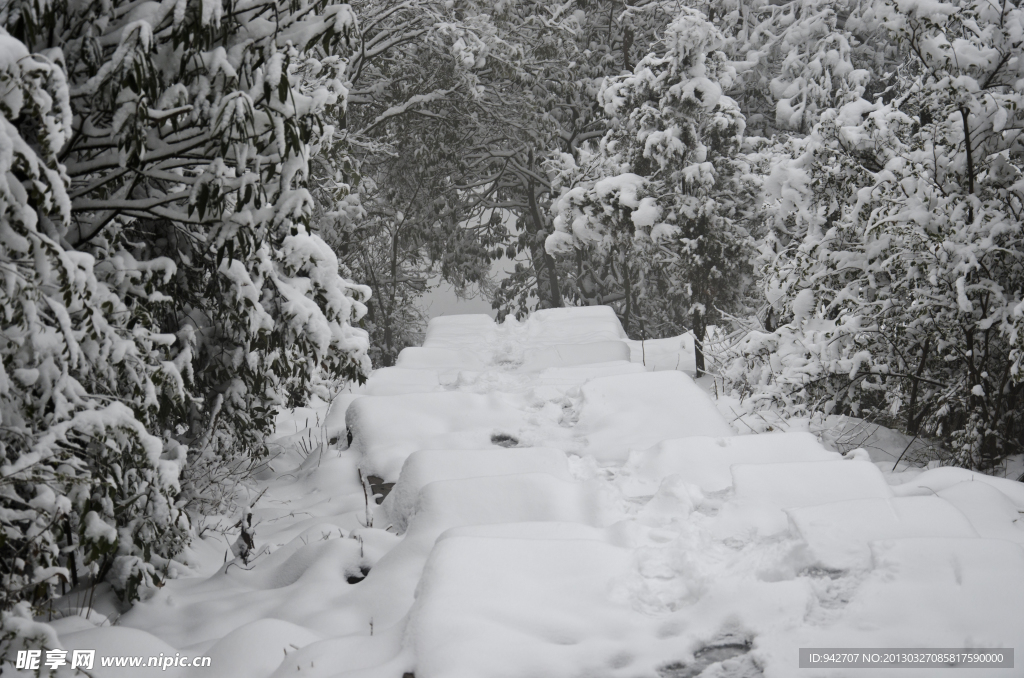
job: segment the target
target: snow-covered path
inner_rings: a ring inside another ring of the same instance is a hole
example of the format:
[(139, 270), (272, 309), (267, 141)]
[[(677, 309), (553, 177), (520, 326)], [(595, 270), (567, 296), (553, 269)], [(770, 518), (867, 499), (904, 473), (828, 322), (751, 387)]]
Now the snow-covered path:
[[(687, 339), (628, 342), (610, 308), (539, 311), (526, 322), (495, 325), (488, 316), (456, 316), (432, 320), (424, 346), (404, 350), (396, 367), (377, 370), (360, 394), (339, 396), (327, 410), (282, 417), (278, 456), (260, 481), (265, 491), (252, 509), (256, 549), (248, 562), (225, 563), (215, 537), (197, 542), (188, 555), (194, 567), (119, 619), (117, 625), (96, 628), (78, 616), (56, 622), (64, 648), (97, 648), (100, 654), (209, 654), (214, 668), (162, 671), (160, 675), (242, 677), (486, 678), (848, 676), (851, 669), (798, 669), (799, 647), (1012, 648), (1024, 639), (1024, 485), (955, 469), (885, 473), (862, 453), (843, 457), (822, 447), (811, 433), (737, 434), (686, 372), (693, 365)], [(941, 670), (943, 676), (1021, 676), (1020, 669)], [(861, 669), (856, 675), (931, 676), (936, 669)], [(388, 493), (380, 506), (368, 495)]]

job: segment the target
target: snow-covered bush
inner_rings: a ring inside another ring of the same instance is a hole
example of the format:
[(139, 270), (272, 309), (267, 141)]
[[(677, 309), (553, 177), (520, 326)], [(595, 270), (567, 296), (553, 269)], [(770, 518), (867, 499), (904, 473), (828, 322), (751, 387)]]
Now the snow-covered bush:
[(947, 440), (959, 464), (986, 469), (1020, 450), (1024, 426), (1024, 391), (1020, 371), (1021, 312), (1024, 307), (1024, 137), (1024, 57), (1024, 10), (1012, 2), (997, 6), (969, 0), (949, 3), (896, 0), (878, 11), (888, 31), (907, 51), (896, 95), (890, 103), (858, 100), (826, 113), (815, 132), (787, 162), (779, 164), (769, 184), (785, 219), (776, 255), (767, 268), (766, 294), (788, 322), (770, 334), (751, 334), (739, 347), (729, 373), (741, 390), (757, 400), (795, 407), (868, 414), (901, 424), (910, 434), (930, 434)]
[(167, 3), (11, 1), (0, 8), (0, 309), (0, 592), (0, 607), (48, 601), (62, 584), (108, 580), (129, 600), (182, 547), (191, 532), (184, 508), (211, 466), (259, 455), (276, 406), (302, 401), (326, 379), (361, 379), (368, 369), (366, 333), (351, 326), (363, 313), (369, 291), (342, 278), (336, 256), (308, 225), (314, 202), (306, 186), (311, 155), (333, 144), (346, 105), (343, 77), (356, 19), (347, 5), (329, 1), (229, 3), (185, 0)]
[(689, 326), (698, 338), (698, 372), (705, 368), (699, 344), (707, 325), (722, 310), (732, 310), (742, 298), (754, 245), (748, 226), (754, 221), (756, 181), (741, 151), (745, 122), (737, 103), (723, 93), (736, 75), (720, 49), (725, 40), (719, 30), (698, 11), (685, 9), (668, 28), (664, 41), (664, 56), (650, 54), (638, 63), (632, 74), (607, 79), (598, 97), (612, 124), (596, 152), (579, 166), (570, 156), (563, 157), (563, 193), (554, 206), (556, 231), (546, 241), (551, 253), (593, 248), (607, 265), (608, 273), (599, 272), (595, 278), (617, 277), (624, 299), (624, 325), (630, 325), (630, 316), (659, 318), (674, 317), (681, 326)]
[(875, 73), (882, 74), (895, 49), (876, 39), (878, 33), (873, 11), (876, 2), (861, 3), (844, 0), (715, 0), (708, 10), (716, 23), (727, 36), (723, 51), (730, 56), (737, 71), (736, 83), (731, 92), (748, 118), (748, 124), (753, 132), (765, 134), (773, 130), (789, 130), (801, 134), (809, 132), (817, 122), (820, 113), (864, 94)]

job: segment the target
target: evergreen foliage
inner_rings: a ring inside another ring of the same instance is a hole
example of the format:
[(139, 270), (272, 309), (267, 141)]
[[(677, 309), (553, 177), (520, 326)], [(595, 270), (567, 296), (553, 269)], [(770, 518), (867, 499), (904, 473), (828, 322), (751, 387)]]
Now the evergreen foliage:
[[(163, 570), (192, 534), (185, 506), (203, 502), (210, 478), (242, 468), (260, 456), (277, 407), (298, 404), (333, 379), (361, 380), (368, 371), (366, 333), (355, 327), (370, 291), (343, 279), (336, 255), (310, 226), (315, 201), (309, 189), (309, 159), (334, 147), (346, 103), (345, 69), (357, 22), (348, 5), (332, 2), (44, 2), (12, 0), (0, 9), (0, 260), (5, 282), (0, 288), (0, 536), (1, 608), (8, 609), (23, 601), (41, 605), (65, 586), (107, 580), (129, 601), (144, 584), (159, 583)], [(331, 178), (336, 198), (344, 196), (346, 178), (340, 166)]]

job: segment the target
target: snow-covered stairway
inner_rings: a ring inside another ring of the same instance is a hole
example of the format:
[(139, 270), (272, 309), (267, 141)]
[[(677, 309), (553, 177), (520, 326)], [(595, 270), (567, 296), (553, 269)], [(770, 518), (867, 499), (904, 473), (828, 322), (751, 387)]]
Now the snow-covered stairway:
[[(433, 319), (423, 346), (404, 350), (395, 367), (377, 370), (359, 394), (339, 397), (326, 412), (297, 412), (282, 418), (281, 454), (262, 482), (265, 490), (253, 510), (257, 548), (248, 563), (217, 563), (206, 576), (175, 579), (111, 628), (88, 630), (67, 624), (59, 629), (68, 647), (100, 642), (112, 647), (131, 641), (161, 651), (212, 655), (216, 673), (195, 669), (170, 676), (425, 678), (727, 677), (849, 676), (850, 670), (798, 669), (798, 647), (1012, 647), (1024, 639), (1024, 485), (955, 469), (885, 473), (861, 452), (845, 457), (824, 449), (810, 433), (737, 434), (686, 371), (692, 371), (692, 342), (686, 337), (644, 343), (628, 341), (610, 308), (540, 310), (526, 321), (497, 325), (485, 315)], [(316, 454), (296, 455), (293, 449), (316, 433), (336, 442)], [(941, 675), (1021, 676), (1022, 669), (955, 670)], [(875, 670), (870, 675), (932, 676), (935, 670)], [(205, 540), (189, 555), (198, 563), (209, 557)]]
[(737, 437), (701, 390), (679, 370), (649, 372), (635, 362), (614, 315), (601, 308), (542, 311), (522, 326), (495, 327), (484, 315), (443, 318), (432, 322), (424, 347), (405, 351), (395, 368), (379, 371), (368, 386), (369, 393), (425, 392), (359, 400), (349, 409), (348, 420), (363, 471), (395, 486), (382, 508), (405, 539), (368, 577), (387, 576), (392, 562), (415, 563), (419, 577), (404, 636), (405, 661), (418, 678), (457, 678), (551, 676), (754, 676), (829, 675), (829, 671), (797, 670), (797, 647), (1009, 647), (1024, 636), (1020, 580), (1024, 572), (1024, 531), (1014, 521), (1023, 506), (1018, 485), (994, 480), (958, 486), (962, 502), (905, 489), (897, 496), (879, 469), (860, 455), (847, 459), (826, 450), (807, 432)]

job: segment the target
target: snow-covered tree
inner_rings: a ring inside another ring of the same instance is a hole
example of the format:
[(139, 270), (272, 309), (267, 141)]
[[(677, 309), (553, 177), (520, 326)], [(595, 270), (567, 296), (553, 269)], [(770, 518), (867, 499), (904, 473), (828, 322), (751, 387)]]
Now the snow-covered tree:
[(723, 50), (733, 61), (738, 75), (728, 93), (734, 97), (747, 117), (752, 132), (766, 135), (774, 131), (788, 131), (803, 135), (812, 129), (821, 112), (863, 95), (869, 86), (880, 83), (886, 63), (895, 56), (895, 48), (881, 40), (873, 9), (876, 3), (858, 3), (847, 0), (723, 0), (710, 4), (709, 13), (727, 38)]
[[(161, 405), (182, 407), (186, 397), (179, 368), (164, 348), (175, 339), (152, 327), (128, 325), (132, 315), (122, 298), (96, 275), (97, 260), (88, 254), (64, 249), (58, 229), (69, 222), (71, 202), (59, 156), (72, 134), (72, 116), (65, 74), (52, 54), (31, 54), (25, 45), (0, 28), (0, 114), (0, 203), (0, 261), (6, 282), (0, 289), (0, 358), (0, 530), (0, 607), (4, 610), (23, 600), (39, 603), (48, 600), (61, 582), (77, 584), (80, 577), (112, 573), (115, 585), (127, 593), (157, 573), (154, 567), (177, 552), (188, 533), (188, 521), (175, 502), (184, 449), (171, 440), (163, 441), (145, 427), (146, 417)], [(120, 400), (118, 391), (135, 396)]]
[(492, 259), (501, 255), (494, 248), (495, 235), (503, 245), (508, 233), (474, 217), (455, 187), (467, 149), (478, 144), (479, 116), (486, 113), (481, 92), (487, 85), (485, 63), (502, 61), (508, 48), (498, 40), (486, 6), (433, 0), (407, 0), (401, 3), (361, 0), (351, 3), (361, 22), (344, 84), (349, 93), (345, 119), (346, 159), (356, 163), (343, 172), (353, 192), (343, 197), (346, 207), (339, 210), (332, 179), (334, 149), (314, 161), (313, 178), (323, 177), (325, 188), (313, 193), (320, 205), (315, 219), (342, 262), (355, 276), (375, 290), (363, 324), (370, 331), (372, 357), (377, 364), (391, 365), (399, 352), (422, 334), (424, 319), (416, 305), (431, 279), (439, 275), (460, 290), (486, 279)]
[(1024, 425), (1019, 347), (1024, 296), (1024, 204), (1022, 110), (1024, 103), (1024, 11), (1014, 3), (895, 1), (878, 10), (886, 28), (908, 54), (892, 102), (856, 100), (828, 113), (793, 164), (779, 166), (773, 184), (780, 201), (802, 225), (802, 234), (768, 266), (767, 295), (790, 321), (771, 334), (753, 333), (741, 347), (734, 374), (752, 396), (798, 408), (869, 414), (901, 425), (910, 433), (936, 435), (951, 444), (957, 464), (987, 469), (1020, 449)]
[(3, 608), (24, 600), (42, 604), (67, 582), (110, 580), (127, 599), (145, 582), (154, 580), (191, 531), (183, 509), (213, 465), (244, 466), (249, 455), (259, 455), (276, 406), (302, 401), (326, 379), (361, 379), (368, 369), (366, 333), (354, 327), (369, 291), (342, 279), (336, 255), (310, 227), (309, 158), (332, 145), (345, 108), (345, 57), (357, 22), (348, 5), (332, 2), (172, 3), (11, 1), (0, 7), (0, 202), (0, 262), (6, 281), (0, 288), (0, 513)]
[(719, 48), (723, 45), (723, 34), (699, 12), (684, 9), (666, 30), (664, 56), (652, 54), (639, 61), (632, 74), (607, 79), (598, 98), (612, 123), (597, 152), (579, 165), (569, 156), (563, 157), (562, 177), (566, 184), (556, 204), (555, 233), (547, 239), (549, 252), (567, 252), (575, 248), (594, 248), (607, 270), (591, 270), (589, 276), (596, 284), (605, 281), (619, 287), (623, 296), (622, 314), (628, 327), (632, 318), (664, 317), (667, 309), (693, 330), (697, 338), (697, 370), (704, 371), (702, 341), (707, 325), (722, 310), (732, 310), (740, 301), (747, 281), (753, 242), (747, 227), (754, 222), (756, 182), (742, 153), (744, 118), (736, 103), (722, 92), (736, 75)]
[[(624, 263), (589, 261), (579, 251), (573, 260), (552, 257), (542, 245), (552, 228), (550, 214), (552, 200), (558, 196), (563, 153), (573, 158), (573, 165), (587, 146), (607, 133), (609, 120), (597, 98), (605, 79), (631, 72), (638, 59), (652, 51), (680, 6), (675, 0), (650, 0), (626, 4), (613, 0), (590, 0), (547, 10), (565, 19), (569, 33), (558, 42), (563, 63), (550, 59), (554, 53), (550, 40), (534, 47), (543, 64), (548, 64), (526, 91), (531, 108), (543, 113), (531, 127), (546, 130), (546, 135), (536, 135), (509, 163), (509, 149), (482, 149), (482, 157), (495, 156), (493, 166), (502, 178), (504, 205), (518, 206), (517, 238), (508, 255), (529, 254), (526, 262), (517, 261), (515, 270), (502, 280), (494, 302), (500, 313), (524, 313), (536, 305), (566, 305), (623, 301), (626, 295), (618, 288), (609, 290), (597, 280), (612, 272), (606, 269), (596, 275), (590, 269), (616, 268), (618, 279)], [(534, 45), (528, 32), (516, 31), (518, 41)], [(659, 324), (678, 328), (678, 323), (652, 323), (654, 332)], [(628, 265), (639, 275), (639, 259)], [(534, 188), (526, 192), (516, 185), (525, 183)], [(549, 82), (559, 82), (558, 89), (545, 85)], [(528, 177), (520, 168), (530, 167)], [(503, 127), (516, 127), (506, 122)]]

